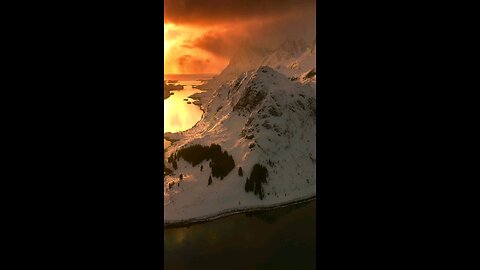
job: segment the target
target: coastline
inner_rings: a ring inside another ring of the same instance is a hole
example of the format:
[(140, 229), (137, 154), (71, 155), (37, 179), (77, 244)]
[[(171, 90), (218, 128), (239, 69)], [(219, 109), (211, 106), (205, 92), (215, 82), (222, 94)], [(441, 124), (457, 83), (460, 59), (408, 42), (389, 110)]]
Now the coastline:
[(215, 220), (233, 215), (245, 213), (267, 211), (291, 206), (293, 205), (305, 203), (316, 200), (316, 193), (315, 195), (301, 198), (285, 202), (270, 205), (270, 206), (251, 207), (245, 208), (239, 208), (229, 209), (221, 211), (216, 214), (212, 215), (193, 218), (189, 219), (168, 221), (164, 221), (164, 229), (178, 228), (183, 227), (188, 227), (192, 225), (209, 222)]
[[(194, 225), (208, 222), (233, 215), (245, 213), (269, 211), (275, 209), (287, 207), (298, 204), (307, 203), (316, 199), (316, 193), (310, 193), (308, 196), (302, 195), (296, 198), (290, 198), (290, 200), (281, 202), (270, 202), (270, 204), (262, 206), (255, 206), (253, 202), (248, 206), (238, 208), (232, 205), (228, 206), (229, 208), (217, 211), (216, 213), (205, 213), (201, 216), (195, 216), (195, 212), (191, 212), (189, 216), (194, 218), (182, 218), (186, 217), (176, 216), (182, 219), (174, 219), (166, 220), (164, 215), (164, 229), (187, 227)], [(196, 88), (201, 91), (187, 97), (196, 101), (192, 104), (199, 106), (202, 111), (202, 114), (199, 120), (190, 128), (184, 131), (176, 132), (173, 133), (169, 132), (164, 133), (164, 139), (173, 143), (180, 140), (184, 137), (184, 133), (196, 127), (203, 118), (205, 114), (205, 108), (215, 91)]]
[(174, 132), (165, 132), (164, 135), (164, 139), (172, 143), (172, 144), (177, 141), (181, 139), (175, 138), (175, 134), (181, 134), (181, 133), (192, 129), (196, 127), (196, 126), (202, 119), (205, 113), (205, 109), (203, 104), (207, 103), (212, 94), (211, 91), (207, 91), (199, 89), (199, 90), (203, 92), (197, 92), (187, 97), (193, 100), (194, 100), (193, 105), (198, 106), (202, 113), (199, 120), (190, 128), (186, 130), (182, 131)]
[[(205, 113), (205, 111), (203, 107), (202, 102), (206, 102), (207, 96), (201, 94), (211, 91), (202, 90), (197, 88), (199, 90), (204, 92), (199, 92), (195, 93), (188, 97), (194, 100), (193, 104), (199, 107), (202, 112), (200, 119), (190, 128), (186, 130), (189, 130), (195, 127), (202, 119)], [(174, 143), (175, 142), (180, 140), (181, 139), (177, 139), (170, 137), (169, 138), (169, 134), (173, 135), (177, 133), (181, 133), (184, 131), (180, 131), (178, 132), (173, 132), (175, 133), (168, 132), (164, 133), (164, 140), (165, 140), (171, 143), (170, 144), (167, 148), (164, 148), (164, 153), (168, 151), (168, 147), (169, 149)], [(169, 91), (168, 93), (169, 95), (165, 98), (164, 96), (164, 100), (171, 96), (173, 93)], [(180, 90), (175, 90), (178, 91), (182, 91)]]

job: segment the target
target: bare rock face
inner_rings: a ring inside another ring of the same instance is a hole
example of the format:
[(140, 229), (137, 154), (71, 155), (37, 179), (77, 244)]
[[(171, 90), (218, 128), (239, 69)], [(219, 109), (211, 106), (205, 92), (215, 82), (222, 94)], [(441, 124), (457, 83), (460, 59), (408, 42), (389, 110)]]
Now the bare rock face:
[(246, 88), (244, 93), (241, 97), (237, 103), (233, 108), (234, 111), (240, 110), (244, 110), (248, 112), (250, 112), (262, 102), (265, 98), (267, 94), (267, 93), (263, 88), (262, 90), (262, 86), (250, 86)]

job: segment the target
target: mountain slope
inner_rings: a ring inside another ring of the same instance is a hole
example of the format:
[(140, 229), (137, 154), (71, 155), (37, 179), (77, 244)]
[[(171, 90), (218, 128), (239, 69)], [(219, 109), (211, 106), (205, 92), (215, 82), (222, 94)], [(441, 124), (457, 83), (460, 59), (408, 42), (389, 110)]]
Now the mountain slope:
[(289, 58), (285, 58), (281, 61), (276, 62), (274, 63), (271, 61), (269, 65), (275, 68), (279, 72), (285, 75), (289, 78), (293, 80), (297, 80), (303, 83), (311, 83), (314, 88), (316, 85), (316, 49), (315, 39), (310, 48), (306, 47), (306, 46), (302, 40), (296, 42), (304, 46), (297, 45), (299, 46), (293, 48), (301, 48), (301, 50), (296, 50), (296, 54), (289, 54), (294, 56)]
[[(166, 177), (164, 182), (165, 212), (165, 222), (174, 222), (194, 218), (211, 216), (230, 209), (241, 209), (262, 206), (267, 206), (308, 197), (314, 196), (316, 183), (315, 171), (316, 161), (315, 145), (316, 133), (316, 92), (310, 85), (292, 81), (282, 74), (267, 66), (263, 66), (255, 70), (243, 73), (230, 83), (223, 85), (213, 92), (211, 100), (204, 106), (205, 112), (201, 119), (192, 129), (179, 133), (166, 133), (166, 137), (177, 140), (168, 150), (167, 157), (182, 147), (197, 144), (208, 146), (214, 143), (233, 156), (235, 167), (223, 180), (213, 178), (212, 184), (208, 186), (208, 178), (212, 173), (207, 160), (193, 167), (181, 158), (178, 162), (178, 168), (173, 174)], [(245, 192), (245, 182), (255, 164), (259, 164), (268, 169), (267, 183), (263, 186), (265, 196), (262, 200), (252, 192)], [(244, 176), (239, 176), (237, 172), (241, 166), (244, 172)], [(183, 179), (179, 180), (180, 172)]]
[(312, 87), (316, 88), (316, 76), (307, 78), (305, 76), (313, 71), (316, 73), (316, 37), (309, 47), (303, 39), (293, 40), (288, 39), (284, 42), (275, 50), (270, 50), (254, 46), (248, 43), (243, 44), (230, 61), (228, 66), (217, 76), (201, 87), (204, 89), (215, 90), (225, 83), (229, 83), (242, 73), (259, 68), (261, 66), (267, 66), (271, 67), (290, 78), (305, 83), (313, 84)]
[(228, 66), (217, 76), (216, 76), (201, 87), (205, 89), (213, 90), (217, 89), (222, 83), (228, 82), (234, 79), (242, 73), (259, 67), (265, 57), (271, 53), (268, 49), (257, 47), (245, 41), (239, 49), (231, 59)]

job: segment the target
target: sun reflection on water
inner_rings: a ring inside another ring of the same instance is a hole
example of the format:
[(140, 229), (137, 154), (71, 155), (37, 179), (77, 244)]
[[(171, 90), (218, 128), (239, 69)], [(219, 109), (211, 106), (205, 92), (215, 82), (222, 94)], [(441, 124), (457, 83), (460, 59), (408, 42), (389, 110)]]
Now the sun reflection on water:
[[(164, 100), (164, 132), (176, 132), (188, 130), (196, 124), (201, 118), (203, 112), (201, 110), (199, 106), (193, 104), (194, 100), (187, 98), (193, 94), (201, 91), (192, 87), (192, 85), (199, 85), (201, 81), (180, 81), (177, 83), (184, 85), (184, 90), (172, 91), (173, 95)], [(168, 147), (171, 143), (164, 139), (164, 148)], [(191, 104), (186, 103), (191, 101)]]
[(196, 124), (201, 118), (202, 112), (198, 106), (193, 104), (194, 103), (189, 104), (183, 99), (188, 99), (189, 103), (195, 101), (187, 97), (199, 91), (196, 89), (190, 89), (192, 88), (178, 91), (173, 91), (174, 95), (170, 96), (168, 99), (164, 100), (164, 132), (177, 132), (186, 130), (190, 128)]

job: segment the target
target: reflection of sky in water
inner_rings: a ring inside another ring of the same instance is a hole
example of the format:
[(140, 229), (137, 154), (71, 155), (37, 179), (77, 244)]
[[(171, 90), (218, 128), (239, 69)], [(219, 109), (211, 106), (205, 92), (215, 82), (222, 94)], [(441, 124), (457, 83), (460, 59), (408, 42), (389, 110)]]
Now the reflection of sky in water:
[[(188, 96), (200, 91), (197, 89), (192, 88), (192, 85), (197, 85), (201, 83), (198, 81), (180, 81), (177, 83), (185, 85), (184, 90), (174, 91), (171, 92), (175, 93), (165, 100), (164, 101), (164, 132), (174, 132), (183, 131), (188, 129), (195, 125), (201, 118), (202, 112), (198, 106), (193, 104), (189, 104), (183, 99), (188, 99), (188, 101), (193, 102), (194, 100), (188, 98)], [(164, 148), (171, 144), (164, 140)]]

